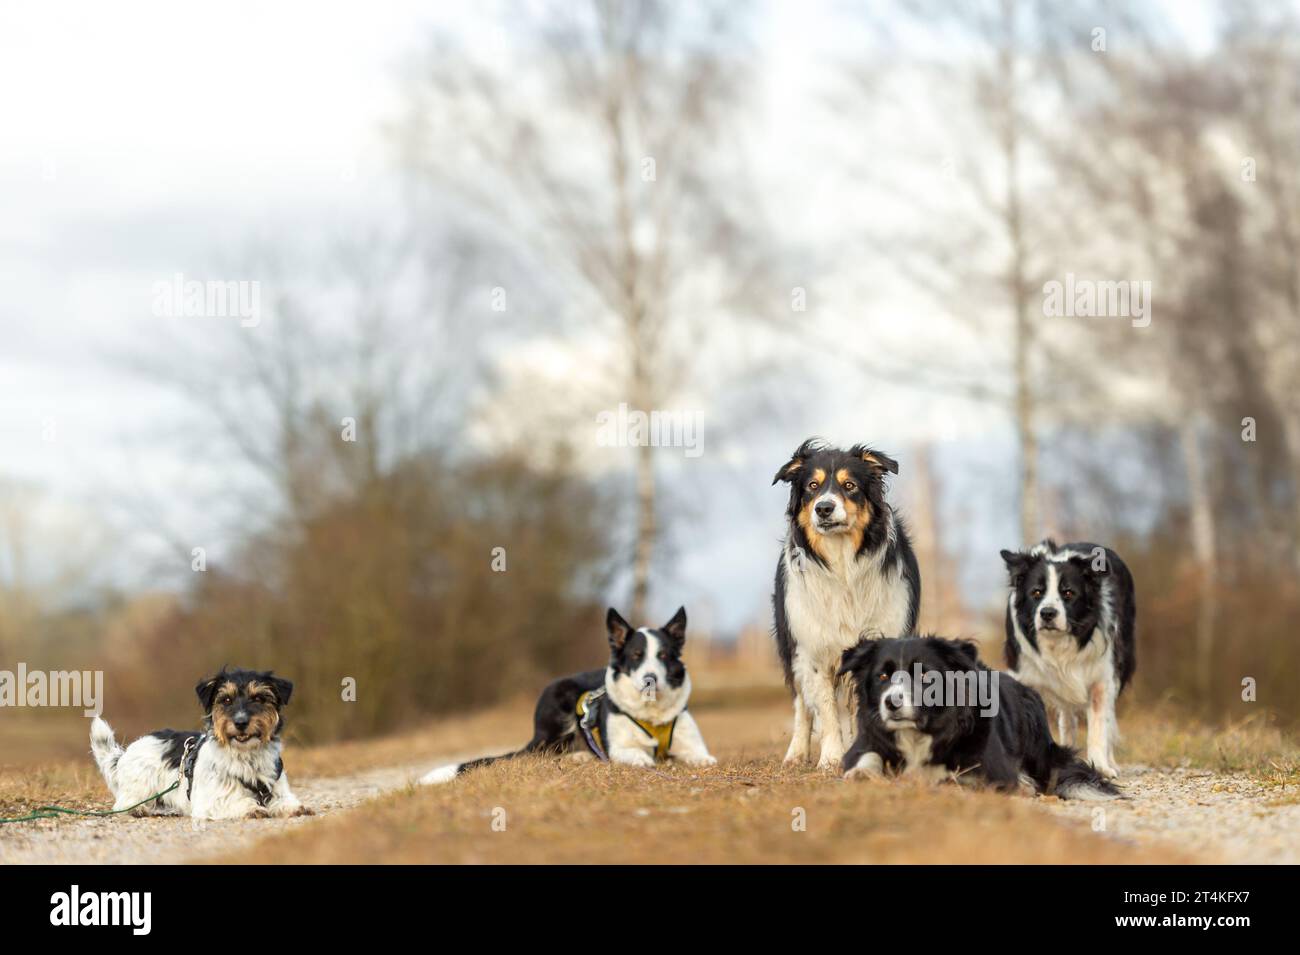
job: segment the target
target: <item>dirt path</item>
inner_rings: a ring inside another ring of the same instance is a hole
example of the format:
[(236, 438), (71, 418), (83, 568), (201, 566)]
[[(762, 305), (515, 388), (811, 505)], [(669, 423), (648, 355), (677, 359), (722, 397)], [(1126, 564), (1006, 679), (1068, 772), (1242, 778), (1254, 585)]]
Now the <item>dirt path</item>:
[[(1051, 798), (1033, 801), (1043, 812), (1094, 828), (1100, 837), (1131, 844), (1173, 846), (1206, 862), (1300, 863), (1300, 801), (1294, 791), (1269, 787), (1249, 776), (1191, 769), (1157, 769), (1128, 765), (1122, 780), (1128, 800), (1105, 803), (1064, 802)], [(0, 864), (102, 863), (107, 864), (193, 862), (255, 848), (260, 839), (284, 831), (314, 824), (317, 819), (355, 808), (366, 801), (408, 785), (435, 762), (425, 758), (418, 763), (369, 770), (345, 776), (304, 778), (294, 783), (301, 800), (317, 812), (317, 817), (194, 824), (187, 819), (166, 817), (59, 820), (0, 827)]]
[[(1102, 833), (1107, 837), (1138, 844), (1170, 843), (1209, 862), (1279, 864), (1300, 864), (1300, 793), (1269, 787), (1247, 775), (1188, 769), (1160, 769), (1127, 765), (1120, 781), (1129, 799), (1104, 804), (1042, 800), (1044, 807), (1056, 814), (1103, 826)], [(1100, 807), (1103, 817), (1093, 815)]]
[(0, 827), (0, 864), (162, 864), (191, 862), (253, 846), (262, 838), (295, 827), (312, 824), (314, 819), (350, 809), (385, 792), (403, 788), (429, 768), (426, 760), (416, 765), (388, 767), (345, 776), (294, 780), (292, 786), (302, 802), (317, 813), (316, 817), (195, 823), (182, 817), (155, 817), (133, 818), (128, 815), (107, 818), (57, 819)]

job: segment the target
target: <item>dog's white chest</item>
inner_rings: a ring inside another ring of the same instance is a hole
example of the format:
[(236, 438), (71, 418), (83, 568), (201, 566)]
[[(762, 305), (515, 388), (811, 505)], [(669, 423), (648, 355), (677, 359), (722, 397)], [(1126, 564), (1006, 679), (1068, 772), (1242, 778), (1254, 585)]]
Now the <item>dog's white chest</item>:
[(787, 548), (785, 560), (786, 585), (785, 598), (786, 617), (799, 652), (822, 662), (837, 662), (843, 651), (857, 643), (861, 636), (898, 636), (904, 633), (908, 621), (910, 599), (906, 583), (899, 574), (881, 568), (881, 555), (859, 558), (853, 554), (851, 541), (845, 536), (843, 542), (832, 544), (827, 551), (828, 559), (825, 567), (803, 556), (792, 556)]
[(895, 743), (903, 759), (902, 774), (932, 781), (937, 781), (947, 777), (946, 768), (931, 763), (933, 743), (933, 738), (929, 735), (915, 730), (903, 729), (895, 732)]
[(1105, 681), (1113, 669), (1110, 651), (1111, 644), (1100, 627), (1096, 629), (1088, 643), (1080, 649), (1073, 634), (1064, 631), (1058, 634), (1039, 632), (1037, 636), (1038, 650), (1034, 650), (1017, 627), (1015, 637), (1021, 650), (1017, 673), (1023, 682), (1039, 691), (1051, 704), (1060, 708), (1085, 706), (1089, 698), (1089, 690), (1094, 684)]

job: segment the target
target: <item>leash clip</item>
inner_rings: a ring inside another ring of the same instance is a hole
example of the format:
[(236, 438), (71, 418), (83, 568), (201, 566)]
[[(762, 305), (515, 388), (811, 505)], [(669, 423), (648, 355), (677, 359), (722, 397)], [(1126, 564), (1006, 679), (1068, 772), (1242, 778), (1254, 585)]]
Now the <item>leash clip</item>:
[(193, 736), (186, 739), (184, 746), (182, 757), (178, 765), (178, 785), (184, 783), (186, 776), (186, 766), (188, 762), (191, 749), (200, 737)]
[(607, 694), (604, 686), (586, 693), (580, 698), (581, 714), (579, 727), (591, 751), (603, 762), (609, 762), (609, 757), (595, 736), (595, 729), (598, 719), (595, 705)]

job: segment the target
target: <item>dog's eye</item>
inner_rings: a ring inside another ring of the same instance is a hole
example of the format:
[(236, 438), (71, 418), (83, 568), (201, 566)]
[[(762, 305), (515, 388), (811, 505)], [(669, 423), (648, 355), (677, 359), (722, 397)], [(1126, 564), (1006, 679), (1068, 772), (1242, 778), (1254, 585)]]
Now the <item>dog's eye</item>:
[(1070, 589), (1066, 589), (1062, 594), (1066, 599), (1073, 599), (1075, 595), (1075, 591)]
[(879, 675), (878, 682), (883, 683), (887, 682), (889, 679), (889, 675), (882, 671)]
[(227, 696), (223, 696), (218, 701), (221, 705), (225, 706), (229, 705), (233, 702), (231, 697)]
[(1036, 588), (1031, 591), (1031, 597), (1036, 598), (1043, 596), (1044, 591), (1040, 588)]
[(855, 490), (857, 486), (853, 481), (848, 481), (843, 484), (845, 491), (851, 492)]
[(810, 490), (816, 490), (819, 486), (819, 482), (815, 481), (809, 481), (808, 488)]

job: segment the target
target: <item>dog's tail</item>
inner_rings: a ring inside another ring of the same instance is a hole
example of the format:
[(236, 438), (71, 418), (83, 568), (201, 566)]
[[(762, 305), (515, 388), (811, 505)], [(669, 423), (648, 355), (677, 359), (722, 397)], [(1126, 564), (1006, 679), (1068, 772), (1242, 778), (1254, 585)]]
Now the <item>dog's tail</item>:
[(544, 740), (535, 737), (521, 749), (503, 754), (478, 758), (462, 763), (451, 763), (434, 768), (419, 779), (419, 785), (436, 785), (452, 781), (464, 772), (502, 760), (512, 759), (522, 755), (545, 751), (553, 748)]
[(1121, 798), (1120, 790), (1088, 763), (1079, 758), (1075, 750), (1052, 743), (1049, 756), (1053, 779), (1052, 792), (1063, 799), (1092, 800), (1109, 800)]
[(116, 794), (116, 779), (118, 762), (124, 751), (116, 740), (112, 729), (106, 721), (97, 716), (93, 719), (90, 729), (91, 752), (110, 790)]

